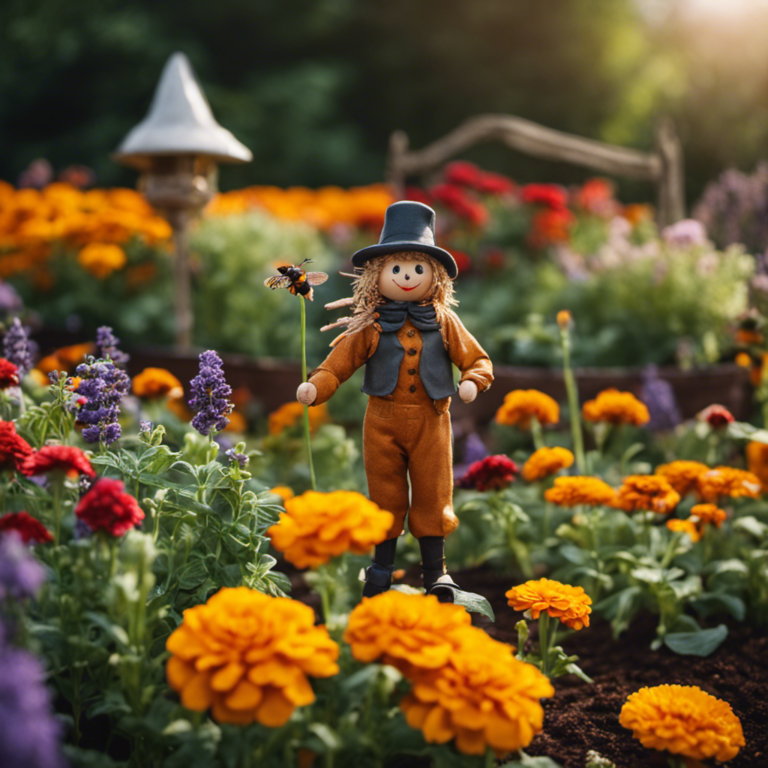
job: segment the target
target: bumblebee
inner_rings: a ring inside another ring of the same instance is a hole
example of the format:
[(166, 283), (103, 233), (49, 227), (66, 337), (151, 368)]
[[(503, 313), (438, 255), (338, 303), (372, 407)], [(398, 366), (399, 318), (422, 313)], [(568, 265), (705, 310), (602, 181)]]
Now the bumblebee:
[(323, 272), (305, 272), (302, 266), (312, 260), (306, 258), (300, 265), (281, 266), (277, 268), (280, 274), (266, 279), (264, 285), (271, 289), (286, 288), (295, 296), (302, 296), (309, 301), (313, 301), (313, 286), (321, 285), (328, 280), (328, 275)]

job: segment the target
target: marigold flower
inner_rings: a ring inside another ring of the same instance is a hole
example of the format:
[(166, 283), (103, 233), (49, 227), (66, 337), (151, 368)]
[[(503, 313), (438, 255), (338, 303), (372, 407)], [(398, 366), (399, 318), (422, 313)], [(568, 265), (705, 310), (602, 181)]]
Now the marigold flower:
[(707, 422), (712, 429), (722, 429), (735, 420), (734, 417), (728, 409), (721, 405), (717, 404), (712, 404), (697, 414), (697, 418), (701, 421)]
[(697, 686), (665, 685), (645, 687), (629, 696), (622, 708), (619, 719), (620, 724), (633, 732), (633, 736), (641, 741), (645, 747), (682, 755), (698, 760), (705, 760), (713, 757), (722, 762), (733, 759), (745, 744), (741, 723), (729, 704), (703, 691)]
[(572, 466), (574, 462), (574, 456), (572, 452), (562, 447), (544, 447), (535, 451), (524, 464), (522, 472), (523, 478), (530, 483), (554, 474), (560, 470)]
[(163, 368), (147, 367), (133, 378), (133, 391), (136, 396), (151, 399), (166, 397), (173, 399), (183, 397), (184, 391), (181, 382), (169, 371)]
[(573, 323), (572, 315), (569, 310), (560, 310), (556, 316), (556, 321), (558, 325), (561, 330), (566, 330), (570, 328)]
[(695, 491), (698, 487), (698, 481), (701, 476), (709, 471), (709, 467), (701, 462), (684, 460), (678, 460), (665, 464), (660, 465), (655, 469), (655, 474), (665, 478), (674, 489), (682, 496)]
[(365, 554), (373, 546), (384, 541), (394, 522), (393, 514), (380, 509), (376, 504), (357, 492), (347, 491), (337, 491), (326, 493), (308, 491), (285, 502), (285, 512), (280, 513), (279, 522), (268, 529), (267, 533), (276, 549), (282, 552), (287, 560), (299, 568), (309, 568), (318, 566), (348, 551), (358, 554)]
[(598, 478), (589, 476), (575, 476), (573, 477), (559, 477), (555, 479), (554, 487), (547, 489), (544, 495), (546, 500), (560, 506), (571, 507), (582, 505), (597, 506), (611, 504), (615, 497), (616, 491), (602, 480)]
[(704, 504), (698, 504), (693, 506), (690, 511), (690, 518), (695, 522), (699, 529), (703, 529), (705, 525), (713, 525), (719, 529), (727, 517), (726, 512), (715, 505), (717, 504), (706, 503)]
[(740, 367), (749, 368), (752, 364), (752, 358), (747, 352), (741, 352), (736, 355), (734, 363)]
[(506, 395), (503, 403), (496, 413), (496, 422), (503, 425), (520, 427), (522, 430), (530, 427), (531, 419), (535, 416), (541, 425), (556, 424), (559, 420), (559, 405), (553, 398), (537, 390), (513, 390)]
[(469, 465), (467, 472), (456, 482), (460, 488), (471, 488), (481, 491), (504, 489), (514, 482), (518, 467), (515, 463), (504, 454), (486, 457)]
[[(293, 426), (298, 423), (303, 416), (304, 410), (304, 406), (300, 403), (294, 401), (283, 404), (275, 411), (270, 413), (268, 426), (270, 435), (276, 435)], [(326, 404), (323, 404), (309, 408), (309, 413), (310, 431), (313, 432), (320, 426), (328, 421), (328, 413)]]
[(726, 466), (719, 466), (700, 476), (698, 484), (698, 494), (704, 502), (717, 503), (720, 498), (727, 496), (734, 498), (742, 497), (759, 498), (761, 490), (761, 483), (759, 478), (751, 472)]
[(78, 253), (77, 262), (88, 272), (99, 279), (104, 279), (115, 271), (123, 268), (127, 262), (127, 258), (123, 249), (119, 245), (104, 243), (89, 243)]
[(53, 538), (49, 531), (36, 519), (24, 511), (16, 513), (8, 513), (0, 517), (0, 534), (10, 531), (15, 531), (24, 543), (28, 543), (33, 540), (36, 543), (47, 543), (53, 541)]
[(68, 477), (73, 478), (79, 475), (85, 475), (89, 477), (94, 477), (95, 473), (85, 453), (76, 447), (61, 445), (46, 445), (36, 452), (28, 456), (24, 463), (23, 470), (24, 474), (31, 475), (47, 474), (51, 472), (60, 471), (64, 472)]
[(307, 676), (329, 677), (338, 673), (338, 646), (330, 637), (325, 627), (314, 625), (315, 618), (312, 609), (293, 599), (268, 596), (246, 587), (222, 588), (204, 604), (185, 610), (183, 622), (168, 638), (166, 648), (172, 655), (165, 668), (169, 686), (180, 693), (182, 705), (197, 712), (211, 708), (213, 718), (220, 723), (248, 724), (256, 721), (268, 727), (278, 727), (286, 723), (297, 706), (306, 706), (316, 699)]
[(599, 393), (595, 399), (585, 402), (582, 409), (584, 419), (593, 422), (605, 422), (616, 425), (621, 424), (631, 424), (638, 426), (645, 424), (650, 420), (650, 415), (647, 407), (630, 392), (621, 392), (614, 388), (609, 388)]
[(656, 475), (632, 475), (624, 478), (621, 486), (617, 491), (613, 506), (626, 512), (645, 511), (652, 511), (661, 514), (668, 514), (672, 512), (680, 501), (680, 496), (663, 476)]
[(701, 533), (693, 520), (689, 519), (682, 519), (674, 518), (667, 521), (666, 526), (670, 531), (688, 534), (691, 539), (694, 543), (699, 541), (701, 538)]
[(391, 590), (371, 598), (365, 598), (352, 610), (343, 639), (350, 645), (354, 658), (365, 663), (379, 661), (397, 668), (406, 675), (412, 675), (419, 669), (431, 670), (446, 665), (460, 644), (456, 630), (471, 626), (471, 616), (462, 606), (439, 602), (435, 595), (408, 594)]
[(465, 754), (484, 754), (489, 746), (499, 755), (526, 747), (543, 726), (543, 712), (540, 699), (554, 695), (554, 689), (548, 679), (534, 666), (515, 659), (510, 646), (493, 640), (478, 628), (467, 626), (457, 632), (461, 646), (451, 655), (446, 664), (430, 671), (421, 670), (415, 675), (411, 691), (400, 704), (410, 726), (421, 730), (427, 743), (445, 743), (454, 738), (457, 750)]
[(515, 611), (530, 611), (533, 619), (538, 619), (541, 612), (546, 612), (550, 617), (558, 619), (564, 624), (573, 629), (578, 630), (589, 626), (589, 617), (592, 601), (581, 586), (575, 587), (545, 578), (528, 581), (511, 589), (505, 593), (509, 604)]
[(755, 441), (750, 441), (746, 447), (746, 457), (748, 470), (758, 477), (761, 482), (762, 490), (768, 489), (768, 444), (762, 443)]
[(290, 487), (286, 486), (276, 486), (271, 488), (269, 492), (278, 496), (285, 502), (295, 497), (295, 493)]
[(94, 531), (102, 530), (114, 537), (121, 537), (130, 530), (141, 523), (145, 516), (134, 497), (124, 491), (124, 485), (122, 481), (109, 478), (100, 478), (80, 500), (75, 510), (77, 518), (83, 521)]
[(24, 467), (25, 460), (33, 453), (33, 449), (22, 437), (17, 434), (14, 421), (0, 421), (0, 472), (8, 470), (12, 472), (16, 471), (26, 474)]
[(19, 371), (16, 365), (4, 358), (0, 358), (0, 390), (8, 389), (19, 385)]

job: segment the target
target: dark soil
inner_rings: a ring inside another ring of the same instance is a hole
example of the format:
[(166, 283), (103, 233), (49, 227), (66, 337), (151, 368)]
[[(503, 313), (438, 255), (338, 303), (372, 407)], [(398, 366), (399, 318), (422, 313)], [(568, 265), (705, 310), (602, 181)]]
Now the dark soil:
[[(668, 683), (694, 685), (728, 702), (742, 723), (747, 746), (727, 765), (733, 768), (768, 768), (768, 636), (764, 630), (734, 623), (724, 644), (710, 657), (679, 656), (664, 648), (658, 651), (649, 649), (655, 630), (654, 616), (639, 618), (618, 640), (614, 640), (606, 622), (594, 621), (592, 626), (559, 639), (566, 651), (580, 656), (580, 667), (595, 681), (592, 686), (571, 675), (555, 681), (556, 696), (544, 702), (545, 714), (544, 729), (526, 750), (529, 755), (547, 755), (566, 768), (583, 768), (587, 751), (594, 750), (623, 768), (653, 768), (667, 765), (664, 753), (647, 750), (618, 721), (619, 712), (627, 697), (642, 687)], [(517, 646), (515, 624), (522, 616), (508, 607), (504, 592), (512, 586), (509, 579), (484, 567), (452, 575), (462, 587), (485, 596), (491, 603), (496, 614), (496, 623), (475, 615), (473, 622), (497, 639)], [(296, 573), (294, 596), (320, 608)], [(418, 587), (418, 571), (409, 571), (403, 581)], [(536, 627), (533, 622), (532, 635), (535, 640)]]

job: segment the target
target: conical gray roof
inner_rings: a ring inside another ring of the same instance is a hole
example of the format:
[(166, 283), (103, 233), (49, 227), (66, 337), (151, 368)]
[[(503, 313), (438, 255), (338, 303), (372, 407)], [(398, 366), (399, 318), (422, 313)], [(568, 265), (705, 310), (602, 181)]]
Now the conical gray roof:
[(130, 131), (112, 158), (117, 162), (143, 170), (149, 168), (149, 157), (154, 156), (188, 154), (209, 156), (223, 163), (250, 162), (253, 154), (229, 132), (217, 123), (187, 58), (183, 53), (177, 52), (172, 55), (165, 66), (147, 117)]

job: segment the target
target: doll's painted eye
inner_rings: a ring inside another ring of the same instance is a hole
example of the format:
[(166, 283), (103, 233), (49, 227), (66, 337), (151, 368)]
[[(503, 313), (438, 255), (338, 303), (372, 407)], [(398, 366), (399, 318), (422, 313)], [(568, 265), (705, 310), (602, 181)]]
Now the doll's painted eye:
[(415, 268), (415, 272), (420, 275), (424, 273), (424, 269), (423, 265), (419, 264), (417, 264)]
[(394, 274), (398, 274), (400, 271), (400, 267), (399, 265), (395, 265), (392, 269), (392, 273)]

